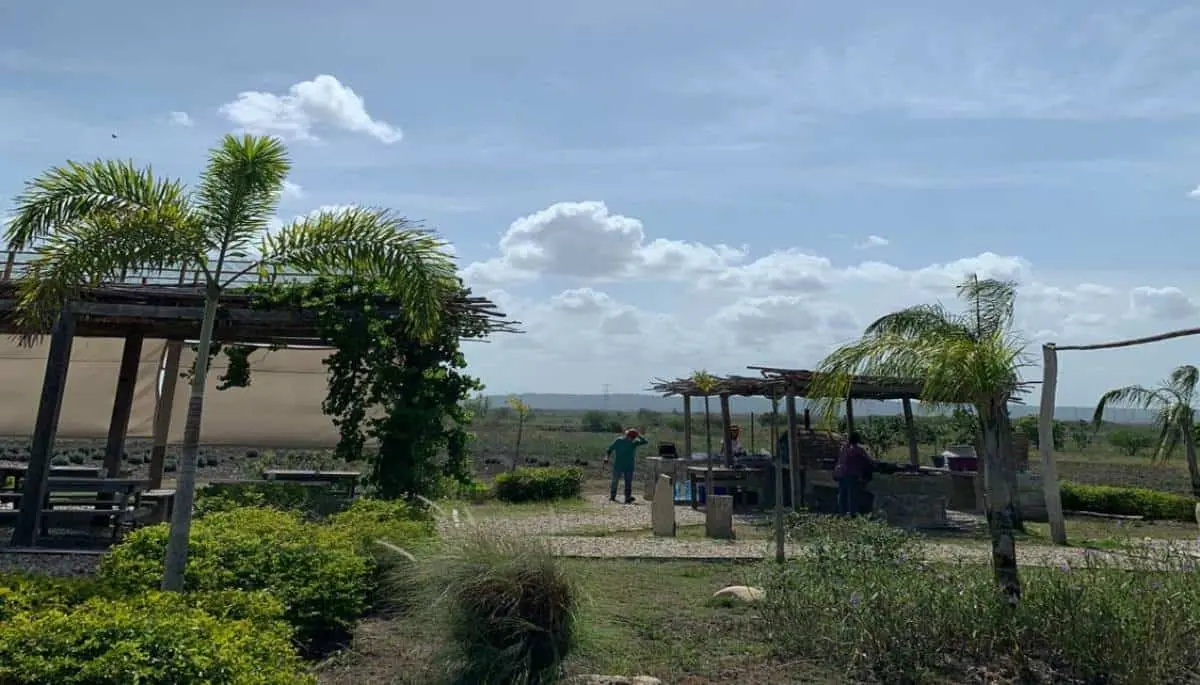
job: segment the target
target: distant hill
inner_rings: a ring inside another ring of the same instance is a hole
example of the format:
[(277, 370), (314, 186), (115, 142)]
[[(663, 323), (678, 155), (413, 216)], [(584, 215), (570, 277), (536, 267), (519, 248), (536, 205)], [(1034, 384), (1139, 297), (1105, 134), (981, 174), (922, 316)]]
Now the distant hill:
[[(677, 397), (664, 397), (648, 394), (631, 394), (591, 395), (530, 393), (519, 396), (535, 410), (573, 412), (595, 410), (633, 413), (641, 409), (667, 413), (682, 411), (682, 400)], [(855, 416), (892, 415), (901, 413), (901, 404), (897, 401), (862, 400), (854, 403)], [(1154, 419), (1151, 412), (1135, 409), (1109, 409), (1106, 419), (1118, 423), (1150, 423)], [(761, 413), (770, 411), (770, 400), (763, 398), (734, 397), (731, 401), (731, 408), (736, 413)], [(1061, 406), (1055, 408), (1055, 419), (1067, 421), (1090, 420), (1095, 407), (1081, 407)], [(1037, 413), (1037, 405), (1015, 406), (1013, 413), (1015, 417)], [(492, 406), (502, 406), (506, 396), (488, 396)], [(702, 402), (693, 402), (693, 411), (702, 407)], [(712, 403), (713, 411), (718, 410), (715, 397)], [(805, 405), (802, 399), (798, 405), (801, 409)], [(922, 412), (918, 404), (917, 413)]]

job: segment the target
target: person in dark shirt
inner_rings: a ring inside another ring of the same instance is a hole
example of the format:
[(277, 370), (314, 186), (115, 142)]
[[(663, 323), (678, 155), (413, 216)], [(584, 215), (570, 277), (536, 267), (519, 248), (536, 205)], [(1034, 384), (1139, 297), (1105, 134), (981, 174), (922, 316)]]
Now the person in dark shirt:
[(853, 431), (839, 453), (834, 470), (834, 478), (837, 483), (837, 497), (838, 513), (843, 516), (853, 516), (859, 513), (859, 496), (863, 485), (872, 467), (871, 458), (861, 444), (861, 435)]

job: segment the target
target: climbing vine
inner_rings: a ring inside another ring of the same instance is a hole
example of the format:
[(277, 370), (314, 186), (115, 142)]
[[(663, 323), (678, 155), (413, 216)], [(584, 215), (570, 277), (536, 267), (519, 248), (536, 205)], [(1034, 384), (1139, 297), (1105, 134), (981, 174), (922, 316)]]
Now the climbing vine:
[[(414, 339), (398, 301), (387, 296), (382, 284), (339, 278), (322, 278), (306, 283), (271, 283), (251, 287), (253, 307), (299, 309), (314, 313), (318, 335), (335, 349), (325, 362), (328, 373), (328, 391), (322, 407), (340, 431), (337, 455), (351, 461), (364, 459), (372, 464), (371, 478), (381, 497), (434, 494), (443, 477), (470, 482), (468, 411), (465, 404), (471, 393), (482, 388), (478, 380), (465, 374), (466, 362), (460, 350), (460, 339), (483, 336), (482, 325), (471, 317), (444, 310), (439, 328), (423, 340)], [(376, 443), (373, 450), (366, 449), (369, 442)]]
[[(216, 389), (221, 391), (236, 387), (240, 388), (249, 387), (251, 380), (249, 361), (249, 356), (257, 347), (245, 345), (223, 345), (215, 341), (210, 345), (209, 356), (210, 366), (218, 353), (224, 352), (227, 360), (226, 370), (217, 377), (218, 382)], [(190, 383), (195, 373), (195, 362), (190, 368), (179, 374)], [(198, 345), (190, 345), (194, 353), (198, 352)]]

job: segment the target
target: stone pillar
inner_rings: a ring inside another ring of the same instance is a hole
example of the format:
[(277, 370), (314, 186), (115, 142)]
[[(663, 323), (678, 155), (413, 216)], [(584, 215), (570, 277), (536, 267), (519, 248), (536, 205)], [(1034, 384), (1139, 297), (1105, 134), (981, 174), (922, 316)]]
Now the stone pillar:
[(673, 491), (673, 484), (671, 476), (662, 473), (658, 478), (651, 508), (653, 535), (663, 537), (673, 537), (676, 533), (676, 526)]
[(733, 497), (729, 495), (710, 495), (706, 498), (706, 536), (715, 539), (733, 539), (735, 535), (732, 516), (733, 512)]

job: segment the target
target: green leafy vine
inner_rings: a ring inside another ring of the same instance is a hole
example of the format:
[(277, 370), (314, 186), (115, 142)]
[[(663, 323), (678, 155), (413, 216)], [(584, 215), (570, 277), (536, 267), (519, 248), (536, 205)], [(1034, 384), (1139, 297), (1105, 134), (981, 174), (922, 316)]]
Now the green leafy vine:
[[(244, 388), (249, 386), (251, 382), (251, 374), (249, 362), (249, 356), (257, 347), (245, 345), (223, 345), (217, 342), (213, 342), (209, 351), (209, 364), (211, 365), (217, 354), (224, 352), (228, 363), (224, 372), (217, 377), (218, 382), (216, 389), (222, 391), (232, 388)], [(195, 373), (195, 362), (192, 366), (180, 373), (181, 378), (185, 379), (190, 383)], [(198, 345), (191, 345), (193, 353), (198, 353)]]
[(372, 464), (371, 478), (382, 498), (434, 494), (443, 478), (449, 477), (464, 483), (470, 482), (468, 397), (483, 385), (463, 372), (467, 364), (460, 350), (460, 339), (483, 336), (484, 330), (475, 319), (449, 311), (443, 312), (440, 327), (425, 339), (417, 340), (411, 334), (400, 300), (390, 297), (382, 284), (329, 277), (302, 283), (269, 283), (249, 287), (254, 307), (298, 309), (314, 313), (317, 332), (335, 350), (325, 361), (328, 373), (328, 392), (322, 407), (340, 431), (336, 454), (350, 461), (366, 460)]

